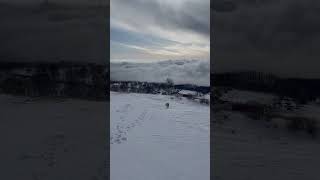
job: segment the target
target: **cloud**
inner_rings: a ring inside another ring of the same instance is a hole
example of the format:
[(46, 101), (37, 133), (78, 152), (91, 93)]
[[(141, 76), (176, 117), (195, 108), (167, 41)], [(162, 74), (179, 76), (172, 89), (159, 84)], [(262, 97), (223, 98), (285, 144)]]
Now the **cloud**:
[(212, 11), (221, 12), (231, 12), (235, 10), (236, 10), (237, 7), (236, 4), (231, 1), (222, 1), (216, 0), (218, 1), (212, 1), (210, 5)]
[[(196, 57), (209, 59), (210, 31), (210, 17), (209, 0), (202, 0), (198, 1), (184, 0), (173, 1), (163, 0), (111, 0), (111, 26), (114, 31), (124, 31), (123, 34), (129, 33), (137, 35), (139, 43), (133, 42), (120, 42), (130, 46), (134, 45), (135, 47), (139, 46), (144, 49), (145, 53), (153, 54), (157, 57), (162, 53), (162, 59), (170, 57), (173, 58), (185, 57), (194, 58)], [(141, 44), (141, 39), (145, 41), (151, 37), (155, 37), (153, 43), (158, 42), (162, 42), (157, 47), (149, 46), (151, 44)], [(144, 36), (147, 38), (140, 38)]]
[(115, 62), (110, 64), (111, 69), (110, 74), (110, 79), (120, 81), (131, 81), (154, 82), (166, 82), (167, 77), (168, 78), (172, 79), (175, 84), (192, 84), (204, 86), (210, 86), (210, 70), (209, 61), (187, 60), (177, 60), (175, 61), (164, 61), (149, 63), (127, 63), (129, 62), (115, 63)]
[[(106, 64), (109, 58), (108, 49), (108, 31), (109, 25), (108, 20), (108, 7), (104, 5), (94, 6), (78, 6), (79, 1), (71, 0), (67, 0), (76, 4), (66, 6), (62, 4), (58, 6), (49, 6), (57, 8), (43, 8), (37, 4), (22, 5), (25, 3), (30, 3), (37, 0), (27, 0), (22, 2), (22, 0), (17, 0), (9, 3), (22, 3), (14, 5), (2, 3), (8, 0), (0, 0), (1, 23), (0, 24), (0, 61), (40, 61), (45, 62), (50, 61), (54, 62), (63, 60), (65, 61), (86, 62), (90, 62), (102, 64)], [(49, 0), (50, 3), (55, 2), (62, 2), (62, 0)], [(89, 2), (89, 0), (81, 0), (81, 2)], [(89, 3), (101, 2), (94, 0)]]
[[(253, 70), (257, 69), (291, 76), (296, 75), (286, 68), (289, 61), (290, 67), (295, 70), (304, 63), (314, 63), (315, 56), (319, 55), (318, 49), (320, 37), (320, 15), (319, 10), (320, 6), (320, 2), (313, 0), (306, 0), (302, 1), (296, 0), (261, 0), (257, 1), (245, 0), (219, 0), (216, 6), (213, 2), (211, 7), (212, 11), (211, 13), (212, 33), (214, 39), (212, 52), (214, 60), (214, 66), (219, 67), (225, 67), (225, 70), (232, 69), (240, 69), (240, 66), (250, 68)], [(295, 57), (303, 57), (305, 55), (305, 59), (292, 58)], [(301, 70), (307, 73), (308, 68)], [(225, 5), (226, 1), (229, 5)], [(294, 63), (296, 67), (292, 67)]]
[[(61, 3), (74, 4), (78, 4), (95, 5), (109, 5), (109, 1), (107, 0), (49, 0), (50, 3)], [(6, 3), (23, 4), (37, 4), (42, 3), (45, 1), (43, 0), (0, 0), (0, 3)]]
[(140, 30), (146, 28), (152, 28), (152, 27), (161, 29), (180, 30), (193, 32), (209, 37), (210, 33), (210, 17), (209, 0), (200, 0), (196, 2), (192, 1), (185, 0), (179, 5), (158, 0), (111, 0), (111, 21), (120, 24), (120, 23), (125, 24), (126, 28)]

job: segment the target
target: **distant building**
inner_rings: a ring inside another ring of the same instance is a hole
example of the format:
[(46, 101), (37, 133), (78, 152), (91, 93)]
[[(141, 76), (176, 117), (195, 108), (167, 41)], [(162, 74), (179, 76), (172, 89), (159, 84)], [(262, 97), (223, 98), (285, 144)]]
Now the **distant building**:
[(179, 95), (183, 97), (189, 98), (192, 99), (190, 98), (195, 98), (196, 97), (198, 93), (196, 91), (184, 90), (180, 90), (178, 93)]
[(205, 104), (209, 104), (210, 102), (210, 94), (205, 94), (205, 95), (199, 98), (200, 103)]

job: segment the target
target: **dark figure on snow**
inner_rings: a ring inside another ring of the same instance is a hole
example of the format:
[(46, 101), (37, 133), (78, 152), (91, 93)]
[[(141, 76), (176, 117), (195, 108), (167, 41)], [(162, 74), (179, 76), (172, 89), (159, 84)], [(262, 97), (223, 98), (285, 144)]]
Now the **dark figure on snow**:
[(169, 103), (166, 103), (165, 105), (168, 110), (169, 107)]

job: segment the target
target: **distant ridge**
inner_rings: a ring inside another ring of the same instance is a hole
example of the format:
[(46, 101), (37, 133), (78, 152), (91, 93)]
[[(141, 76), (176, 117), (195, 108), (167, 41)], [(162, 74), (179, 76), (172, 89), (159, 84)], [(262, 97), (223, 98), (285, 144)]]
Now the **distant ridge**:
[(30, 63), (26, 62), (0, 62), (0, 93), (36, 97), (40, 96), (53, 97), (57, 97), (78, 98), (83, 99), (104, 100), (108, 99), (107, 93), (109, 90), (108, 66), (94, 63), (57, 62), (53, 63), (35, 62)]

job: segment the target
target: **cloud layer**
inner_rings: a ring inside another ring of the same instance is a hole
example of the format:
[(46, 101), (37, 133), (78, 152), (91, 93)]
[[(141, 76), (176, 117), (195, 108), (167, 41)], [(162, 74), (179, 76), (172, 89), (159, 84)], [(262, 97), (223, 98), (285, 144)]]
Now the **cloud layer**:
[[(209, 0), (200, 0), (198, 1), (184, 0), (171, 1), (167, 0), (111, 0), (111, 59), (122, 59), (128, 57), (125, 59), (178, 59), (182, 58), (209, 59), (210, 33), (210, 15)], [(118, 38), (125, 35), (126, 39)]]
[(211, 13), (212, 35), (214, 39), (212, 43), (212, 55), (214, 59), (214, 71), (224, 71), (242, 69), (249, 69), (270, 72), (285, 76), (306, 76), (304, 77), (318, 76), (320, 73), (317, 73), (314, 67), (320, 65), (317, 60), (320, 52), (318, 50), (320, 39), (320, 2), (315, 0), (303, 0), (305, 1), (293, 0), (218, 0), (211, 4)]
[(163, 61), (151, 63), (130, 63), (126, 62), (116, 63), (110, 63), (111, 70), (110, 75), (111, 80), (122, 81), (131, 81), (154, 82), (166, 82), (167, 77), (168, 78), (172, 79), (175, 84), (191, 84), (203, 86), (210, 86), (210, 70), (209, 61), (189, 60), (179, 60), (174, 61)]

